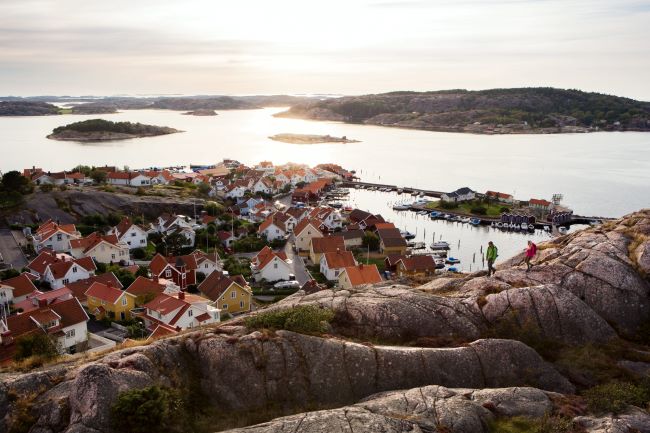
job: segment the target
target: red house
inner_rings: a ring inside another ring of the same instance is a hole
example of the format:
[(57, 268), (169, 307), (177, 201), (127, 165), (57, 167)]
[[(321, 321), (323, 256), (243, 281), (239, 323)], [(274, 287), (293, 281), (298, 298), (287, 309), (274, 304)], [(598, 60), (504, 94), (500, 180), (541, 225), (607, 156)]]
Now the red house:
[(196, 284), (196, 271), (197, 267), (196, 257), (193, 255), (175, 256), (165, 257), (160, 254), (155, 255), (150, 264), (151, 276), (174, 281), (174, 283), (182, 289), (185, 289), (188, 285), (192, 285)]

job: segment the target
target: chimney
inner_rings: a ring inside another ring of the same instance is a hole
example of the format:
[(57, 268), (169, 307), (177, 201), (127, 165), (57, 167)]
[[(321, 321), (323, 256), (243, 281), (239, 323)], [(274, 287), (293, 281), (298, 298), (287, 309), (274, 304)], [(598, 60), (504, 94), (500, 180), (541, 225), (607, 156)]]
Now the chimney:
[(152, 279), (154, 283), (158, 283), (159, 281), (159, 277), (158, 275), (154, 275)]
[(39, 308), (43, 308), (47, 306), (47, 300), (45, 299), (38, 299), (38, 304)]
[(113, 286), (113, 282), (109, 280), (109, 281), (106, 282), (106, 286), (110, 288), (114, 287)]
[(185, 293), (182, 289), (181, 291), (179, 291), (178, 295), (178, 299), (180, 300), (184, 300), (185, 298)]

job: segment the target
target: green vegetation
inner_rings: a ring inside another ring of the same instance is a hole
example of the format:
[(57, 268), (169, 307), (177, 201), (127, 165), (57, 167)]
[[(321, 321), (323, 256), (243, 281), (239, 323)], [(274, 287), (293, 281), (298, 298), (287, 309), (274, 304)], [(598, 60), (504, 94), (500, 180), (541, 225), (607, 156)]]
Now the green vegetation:
[(147, 433), (152, 431), (167, 432), (178, 432), (183, 431), (182, 419), (183, 421), (184, 404), (177, 391), (171, 389), (155, 386), (151, 386), (146, 388), (130, 390), (120, 394), (111, 409), (111, 416), (113, 424), (117, 431), (137, 433)]
[(234, 242), (232, 247), (235, 252), (254, 252), (259, 251), (265, 246), (269, 244), (265, 239), (255, 236), (248, 236)]
[(518, 416), (509, 418), (497, 418), (490, 422), (488, 426), (490, 433), (578, 433), (583, 431), (580, 427), (574, 426), (572, 420), (567, 417), (547, 415), (541, 418), (537, 419), (522, 416)]
[(501, 203), (478, 199), (470, 201), (457, 203), (451, 202), (435, 201), (427, 203), (426, 207), (429, 209), (442, 210), (454, 210), (455, 212), (470, 215), (497, 217), (510, 210)]
[(584, 392), (584, 396), (591, 411), (597, 414), (610, 413), (618, 414), (626, 409), (628, 405), (634, 405), (644, 409), (650, 409), (650, 379), (646, 378), (638, 383), (634, 383), (615, 381), (596, 386)]
[(368, 248), (371, 250), (375, 251), (379, 249), (380, 245), (380, 241), (379, 236), (370, 231), (366, 231), (362, 239), (362, 243), (363, 247)]
[(306, 334), (321, 333), (327, 331), (327, 325), (331, 322), (334, 317), (334, 312), (329, 309), (325, 309), (309, 305), (311, 306), (300, 306), (285, 310), (263, 312), (246, 318), (245, 323), (248, 328), (257, 329), (286, 330)]
[(250, 260), (243, 258), (239, 258), (232, 256), (230, 256), (225, 259), (224, 264), (224, 270), (228, 271), (229, 275), (241, 275), (247, 279), (251, 277)]
[(16, 342), (16, 350), (14, 356), (14, 361), (21, 361), (33, 357), (43, 361), (51, 360), (59, 355), (55, 344), (51, 338), (47, 335), (38, 333), (36, 334), (26, 335), (17, 339)]
[(53, 130), (53, 134), (59, 134), (68, 131), (72, 131), (85, 133), (94, 132), (109, 132), (136, 135), (155, 135), (169, 133), (170, 128), (156, 126), (129, 122), (116, 122), (99, 119), (92, 119), (73, 123), (64, 126), (58, 127)]
[(0, 208), (7, 208), (15, 206), (21, 203), (24, 195), (26, 195), (32, 192), (34, 187), (30, 180), (21, 175), (18, 171), (9, 171), (3, 175), (0, 184)]

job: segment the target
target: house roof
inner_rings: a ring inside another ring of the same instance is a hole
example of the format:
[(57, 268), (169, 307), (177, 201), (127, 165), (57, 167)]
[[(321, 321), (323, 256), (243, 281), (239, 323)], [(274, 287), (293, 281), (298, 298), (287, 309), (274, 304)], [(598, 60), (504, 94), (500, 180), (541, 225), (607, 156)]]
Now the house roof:
[(377, 233), (385, 247), (402, 247), (407, 245), (405, 240), (400, 233), (399, 229), (395, 228), (381, 229), (377, 230)]
[(292, 216), (297, 220), (307, 213), (308, 213), (308, 209), (304, 208), (291, 207), (285, 211), (285, 214), (287, 214)]
[(74, 325), (88, 320), (88, 316), (75, 297), (65, 300), (56, 302), (44, 308), (41, 308), (20, 314), (7, 317), (7, 326), (11, 333), (13, 338), (15, 339), (27, 334), (38, 332), (43, 332), (39, 325), (43, 325), (54, 320), (59, 320), (60, 325), (57, 329)]
[(62, 326), (65, 327), (71, 326), (79, 323), (88, 321), (89, 317), (77, 299), (73, 297), (73, 298), (65, 300), (60, 300), (53, 303), (48, 306), (57, 313), (61, 317), (60, 321)]
[(103, 242), (107, 243), (116, 247), (121, 248), (118, 244), (119, 240), (116, 234), (108, 235), (102, 235), (98, 232), (94, 232), (89, 235), (83, 238), (78, 239), (74, 239), (70, 241), (70, 245), (72, 249), (82, 249), (84, 254), (88, 253), (90, 251)]
[(356, 286), (364, 284), (375, 284), (381, 282), (382, 280), (377, 267), (375, 264), (369, 265), (359, 264), (359, 265), (350, 267), (346, 267), (344, 271), (347, 275), (352, 285)]
[(335, 269), (348, 267), (355, 266), (356, 262), (352, 253), (347, 251), (339, 251), (337, 252), (326, 252), (323, 256), (326, 262), (329, 269)]
[(375, 229), (379, 230), (382, 229), (394, 229), (395, 227), (396, 226), (392, 223), (384, 222), (379, 222), (381, 223), (377, 223), (374, 225)]
[(406, 257), (405, 255), (399, 254), (388, 254), (385, 259), (386, 264), (390, 267), (394, 266), (398, 265), (397, 264), (401, 259)]
[(259, 263), (258, 268), (263, 269), (276, 258), (286, 263), (287, 257), (286, 253), (284, 251), (278, 252), (273, 252), (267, 245), (256, 257)]
[[(184, 300), (171, 296), (164, 294), (160, 294), (155, 298), (151, 301), (143, 306), (144, 308), (159, 312), (163, 315), (165, 315), (184, 307), (189, 307), (189, 303)], [(173, 321), (170, 321), (170, 325), (174, 323)]]
[(306, 282), (301, 288), (301, 290), (305, 291), (306, 294), (310, 294), (315, 293), (326, 288), (326, 286), (321, 285), (315, 280), (311, 279)]
[(436, 266), (435, 261), (432, 256), (426, 255), (416, 255), (406, 258), (401, 258), (397, 264), (402, 263), (405, 270), (415, 272), (422, 271), (435, 270)]
[(157, 295), (162, 293), (165, 289), (166, 285), (163, 283), (146, 278), (142, 276), (138, 276), (125, 291), (135, 296), (140, 296), (148, 294), (152, 294)]
[(115, 179), (130, 180), (140, 176), (149, 177), (144, 174), (145, 173), (139, 172), (132, 171), (128, 172), (110, 172), (107, 174), (107, 178), (110, 179)]
[(115, 304), (120, 298), (124, 293), (134, 296), (131, 294), (123, 291), (117, 288), (108, 285), (103, 283), (95, 282), (86, 290), (85, 295), (88, 297), (93, 297), (107, 302), (113, 304)]
[(100, 275), (94, 276), (68, 284), (65, 286), (72, 291), (74, 296), (83, 302), (87, 299), (86, 292), (91, 285), (95, 283), (100, 283), (121, 289), (123, 288), (122, 284), (112, 272), (108, 272)]
[(0, 286), (7, 286), (12, 288), (13, 296), (14, 298), (24, 296), (32, 293), (37, 290), (33, 282), (37, 277), (29, 273), (23, 273), (18, 276), (4, 280), (0, 281)]
[(329, 236), (327, 237), (313, 237), (311, 240), (311, 249), (314, 253), (318, 254), (328, 252), (335, 252), (341, 250), (345, 250), (344, 236)]
[(364, 234), (365, 234), (362, 230), (358, 229), (353, 229), (351, 230), (347, 230), (339, 233), (342, 237), (343, 235), (344, 240), (359, 239), (363, 238)]
[(117, 226), (114, 227), (116, 233), (118, 237), (122, 237), (131, 227), (131, 226), (135, 226), (141, 230), (146, 231), (145, 229), (133, 223), (129, 217), (124, 217)]
[(234, 283), (244, 288), (248, 285), (244, 278), (240, 275), (232, 277), (227, 276), (220, 272), (216, 271), (210, 274), (198, 287), (199, 291), (205, 296), (212, 301), (215, 301), (220, 298), (225, 291)]
[(317, 230), (318, 234), (322, 235), (322, 233), (319, 228), (322, 224), (322, 222), (318, 220), (314, 219), (305, 218), (299, 222), (294, 229), (294, 233), (296, 236), (300, 234), (306, 228), (310, 225)]
[(77, 265), (89, 272), (95, 271), (96, 267), (92, 258), (90, 257), (82, 257), (84, 258), (63, 261), (58, 259), (53, 263), (47, 266), (55, 279), (59, 279), (65, 277), (65, 276), (73, 266)]
[(495, 197), (505, 199), (510, 199), (514, 197), (512, 195), (500, 192), (491, 191), (487, 191), (485, 195), (489, 197)]
[(35, 233), (41, 240), (41, 242), (46, 240), (58, 232), (62, 232), (74, 237), (78, 236), (77, 233), (76, 226), (73, 224), (68, 224), (60, 225), (55, 222), (48, 220), (48, 221), (40, 225), (37, 229)]
[(550, 206), (552, 203), (546, 200), (542, 199), (537, 199), (531, 198), (529, 201), (530, 204), (543, 206), (546, 207)]
[(260, 225), (258, 229), (258, 233), (262, 233), (264, 230), (272, 225), (274, 225), (279, 228), (286, 232), (286, 224), (288, 217), (281, 213), (276, 212), (268, 216)]
[(355, 209), (351, 211), (348, 217), (350, 221), (354, 222), (358, 222), (366, 220), (367, 218), (372, 216), (372, 214), (368, 212), (359, 209)]
[(169, 325), (162, 323), (157, 323), (153, 331), (149, 336), (148, 339), (153, 339), (178, 333), (178, 329)]

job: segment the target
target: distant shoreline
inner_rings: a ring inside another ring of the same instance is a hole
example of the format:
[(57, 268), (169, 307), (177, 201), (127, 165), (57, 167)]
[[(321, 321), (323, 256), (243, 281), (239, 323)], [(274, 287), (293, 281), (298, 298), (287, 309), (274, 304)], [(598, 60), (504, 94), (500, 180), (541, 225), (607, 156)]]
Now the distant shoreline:
[(358, 140), (349, 139), (345, 136), (341, 137), (336, 137), (328, 135), (320, 135), (298, 134), (282, 133), (284, 134), (277, 134), (269, 137), (271, 140), (283, 142), (291, 144), (299, 144), (303, 145), (331, 143), (358, 143)]

